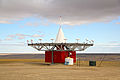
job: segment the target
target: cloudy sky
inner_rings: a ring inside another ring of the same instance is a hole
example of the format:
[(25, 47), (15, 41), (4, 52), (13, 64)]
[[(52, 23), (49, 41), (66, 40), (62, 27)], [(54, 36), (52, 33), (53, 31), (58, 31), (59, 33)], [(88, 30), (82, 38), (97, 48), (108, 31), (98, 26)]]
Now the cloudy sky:
[(35, 41), (33, 42), (38, 42), (38, 39), (43, 39), (42, 42), (51, 42), (50, 39), (53, 38), (55, 39), (58, 31), (60, 22), (59, 20), (59, 16), (62, 16), (62, 26), (65, 37), (68, 39), (67, 42), (76, 42), (75, 38), (80, 38), (80, 42), (84, 42), (87, 37), (89, 40), (93, 40), (95, 41), (95, 45), (83, 52), (120, 52), (120, 36), (119, 38), (120, 32), (120, 0), (0, 0), (0, 53), (19, 52), (39, 52), (34, 49), (30, 47), (27, 46), (26, 41), (32, 39)]

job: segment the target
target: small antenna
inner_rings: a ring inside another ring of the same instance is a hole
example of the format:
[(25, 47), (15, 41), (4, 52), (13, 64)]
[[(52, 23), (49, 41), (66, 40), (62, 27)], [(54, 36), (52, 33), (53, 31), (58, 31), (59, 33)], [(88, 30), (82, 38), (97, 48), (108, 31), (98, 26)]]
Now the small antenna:
[(94, 40), (91, 40), (92, 43), (94, 43)]
[(67, 39), (64, 39), (65, 41), (66, 44)]
[(55, 39), (51, 39), (51, 40), (53, 44), (53, 40)]
[(61, 17), (60, 15), (60, 17), (60, 28), (62, 24)]
[(76, 39), (77, 43), (79, 43), (77, 42), (81, 39)]
[(42, 39), (39, 39), (40, 41), (41, 44)]
[(29, 40), (27, 40), (27, 44), (29, 44)]
[(31, 38), (31, 44), (33, 44), (33, 40)]
[(87, 39), (89, 38), (86, 38), (86, 42), (87, 44), (89, 40)]

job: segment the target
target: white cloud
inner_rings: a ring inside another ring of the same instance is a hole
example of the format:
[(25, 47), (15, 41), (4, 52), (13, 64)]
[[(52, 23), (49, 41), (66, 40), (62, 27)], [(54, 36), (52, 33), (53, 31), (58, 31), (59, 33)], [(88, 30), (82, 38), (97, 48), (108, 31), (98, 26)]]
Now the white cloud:
[(32, 26), (36, 27), (40, 25), (38, 22), (33, 22), (35, 23), (29, 22), (28, 22), (24, 25), (27, 26)]
[(14, 35), (8, 35), (8, 37), (13, 38), (16, 36)]
[(120, 22), (115, 23), (118, 24), (120, 24)]
[(15, 34), (11, 35), (8, 35), (6, 39), (4, 40), (12, 40), (16, 38), (19, 39), (24, 39), (24, 38), (29, 36), (30, 35), (20, 34)]
[(108, 52), (113, 53), (111, 52), (115, 53), (113, 52), (119, 53), (120, 51), (120, 42), (118, 41), (110, 41), (112, 42), (104, 43), (99, 43), (95, 44), (91, 47), (84, 51), (86, 52), (90, 52), (97, 53), (95, 52), (102, 53), (110, 53)]
[(8, 46), (22, 46), (20, 47), (25, 46), (25, 43), (0, 43), (1, 46), (5, 46), (3, 45)]
[(6, 37), (8, 38), (5, 38), (5, 40), (9, 41), (14, 39), (10, 37)]
[(51, 21), (46, 20), (41, 18), (41, 19), (38, 20), (37, 18), (37, 21), (26, 22), (24, 25), (25, 26), (21, 26), (22, 28), (26, 26), (37, 27), (41, 25), (46, 26), (48, 26), (50, 22)]
[(112, 42), (104, 43), (99, 43), (95, 44), (95, 46), (104, 47), (120, 47), (120, 42), (118, 41), (110, 41)]
[(44, 35), (34, 34), (35, 35), (31, 35), (31, 37), (44, 37)]
[(27, 37), (37, 37), (35, 38), (40, 37), (44, 37), (43, 33), (42, 35), (37, 34), (29, 35), (24, 34), (20, 34), (16, 33), (18, 34), (8, 35), (7, 38), (4, 40), (8, 40), (19, 39), (25, 39)]
[(0, 21), (0, 24), (13, 24), (11, 22), (7, 21)]
[(39, 33), (43, 33), (41, 31), (37, 31)]
[(0, 0), (0, 18), (4, 19), (21, 19), (33, 16), (39, 18), (44, 18), (54, 22), (59, 23), (58, 21), (59, 16), (62, 16), (63, 18), (63, 23), (65, 24), (72, 25), (76, 25), (88, 23), (97, 22), (108, 22), (110, 21), (118, 18), (119, 15), (120, 17), (120, 0)]

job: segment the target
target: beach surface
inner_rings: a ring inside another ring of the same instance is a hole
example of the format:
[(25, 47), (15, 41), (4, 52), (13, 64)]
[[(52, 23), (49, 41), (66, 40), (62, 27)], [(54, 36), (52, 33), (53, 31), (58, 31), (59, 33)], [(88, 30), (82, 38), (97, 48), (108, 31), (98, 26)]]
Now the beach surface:
[[(34, 59), (25, 60), (19, 59), (15, 60), (7, 59), (1, 59), (0, 62), (0, 80), (120, 80), (120, 62), (118, 61), (112, 62), (108, 62), (110, 61), (103, 62), (101, 66), (97, 66), (92, 67), (93, 66), (88, 66), (88, 62), (81, 62), (81, 64), (80, 66), (77, 66), (76, 64), (72, 66), (68, 66), (63, 64), (53, 64), (53, 65), (46, 63), (42, 63), (42, 60), (37, 60), (39, 59), (34, 60)], [(86, 65), (82, 65), (83, 64), (82, 63), (86, 63)], [(96, 64), (98, 65), (100, 63)], [(113, 62), (113, 66), (112, 64)]]

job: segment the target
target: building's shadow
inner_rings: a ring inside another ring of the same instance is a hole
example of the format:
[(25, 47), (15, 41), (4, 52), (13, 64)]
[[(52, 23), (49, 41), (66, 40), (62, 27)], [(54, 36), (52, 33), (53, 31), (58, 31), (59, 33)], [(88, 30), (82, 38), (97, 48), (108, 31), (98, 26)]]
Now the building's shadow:
[(43, 65), (46, 66), (44, 65), (49, 66), (52, 64), (50, 63), (46, 63), (34, 62), (28, 62), (24, 64), (36, 65), (40, 65), (38, 66), (42, 65), (41, 66)]

